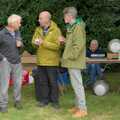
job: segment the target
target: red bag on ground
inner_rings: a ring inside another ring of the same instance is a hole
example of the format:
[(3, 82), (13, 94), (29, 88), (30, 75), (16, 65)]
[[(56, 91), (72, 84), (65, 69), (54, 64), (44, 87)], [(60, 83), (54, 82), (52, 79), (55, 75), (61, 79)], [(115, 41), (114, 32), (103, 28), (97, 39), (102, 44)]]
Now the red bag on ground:
[[(22, 77), (22, 85), (25, 85), (29, 83), (29, 72), (25, 70), (23, 70)], [(10, 79), (9, 84), (9, 86), (12, 86), (13, 85), (13, 81), (14, 80)]]

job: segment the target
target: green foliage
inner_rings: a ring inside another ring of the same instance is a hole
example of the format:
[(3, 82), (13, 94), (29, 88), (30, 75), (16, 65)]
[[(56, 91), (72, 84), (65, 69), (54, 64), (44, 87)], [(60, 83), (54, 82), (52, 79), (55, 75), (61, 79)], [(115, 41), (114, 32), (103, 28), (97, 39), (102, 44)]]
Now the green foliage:
[(37, 17), (39, 13), (40, 12), (44, 10), (48, 10), (52, 13), (53, 17), (53, 20), (57, 22), (57, 23), (64, 32), (63, 12), (62, 14), (62, 12), (65, 7), (70, 6), (75, 6), (78, 10), (79, 15), (82, 16), (86, 23), (87, 39), (87, 45), (91, 39), (98, 39), (102, 47), (105, 48), (107, 47), (108, 41), (109, 41), (114, 38), (120, 38), (120, 1), (118, 0), (0, 0), (0, 24), (6, 24), (7, 17), (11, 14), (15, 13), (21, 15), (23, 18), (23, 26), (21, 29), (24, 41), (25, 47), (25, 49), (31, 53), (34, 53), (35, 51), (31, 45), (31, 41), (34, 30), (37, 24)]

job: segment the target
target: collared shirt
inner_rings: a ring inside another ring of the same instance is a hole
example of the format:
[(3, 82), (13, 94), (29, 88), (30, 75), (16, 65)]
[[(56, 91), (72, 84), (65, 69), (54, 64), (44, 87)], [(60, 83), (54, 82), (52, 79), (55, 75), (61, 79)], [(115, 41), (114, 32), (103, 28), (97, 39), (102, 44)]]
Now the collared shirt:
[(48, 33), (49, 29), (49, 27), (48, 27), (44, 29), (43, 30), (43, 36), (44, 36)]
[(21, 38), (20, 33), (21, 32), (17, 31), (11, 34), (6, 28), (3, 28), (0, 32), (0, 61), (4, 59), (2, 58), (6, 58), (11, 64), (16, 64), (20, 63), (20, 59), (19, 48), (16, 47), (16, 41), (19, 37), (19, 40)]
[(15, 32), (9, 32), (13, 37), (15, 40), (16, 34), (15, 36)]

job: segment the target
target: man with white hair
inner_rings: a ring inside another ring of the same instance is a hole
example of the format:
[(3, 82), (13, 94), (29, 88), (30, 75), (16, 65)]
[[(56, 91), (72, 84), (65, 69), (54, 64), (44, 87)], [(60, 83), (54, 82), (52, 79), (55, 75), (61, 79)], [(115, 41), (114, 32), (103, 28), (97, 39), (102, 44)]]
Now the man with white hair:
[[(87, 88), (88, 86), (93, 87), (95, 82), (96, 82), (98, 76), (100, 80), (103, 76), (102, 72), (101, 68), (102, 69), (100, 64), (87, 64), (87, 72), (89, 76), (89, 80), (86, 80), (84, 83), (84, 84)], [(100, 50), (99, 44), (97, 40), (93, 39), (90, 43), (90, 45), (86, 52), (86, 57), (91, 58), (97, 58), (97, 59), (105, 57), (105, 54), (103, 50), (101, 48)]]
[(22, 73), (22, 69), (20, 57), (19, 50), (22, 45), (21, 36), (19, 30), (19, 29), (21, 26), (21, 22), (22, 18), (18, 15), (14, 14), (8, 17), (8, 25), (0, 31), (0, 112), (7, 112), (8, 102), (8, 93), (9, 83), (10, 77), (13, 80), (14, 84), (14, 105), (17, 109), (21, 109), (22, 108), (21, 103), (21, 91)]
[(38, 104), (39, 107), (44, 107), (50, 103), (51, 103), (54, 108), (57, 109), (59, 108), (59, 94), (57, 80), (57, 71), (60, 61), (60, 43), (58, 39), (61, 34), (60, 30), (56, 23), (51, 20), (51, 15), (48, 11), (44, 11), (39, 14), (39, 22), (40, 26), (37, 27), (33, 36), (33, 37), (32, 41), (33, 45), (37, 47), (37, 59), (38, 77), (36, 80), (37, 84), (36, 85), (37, 90)]

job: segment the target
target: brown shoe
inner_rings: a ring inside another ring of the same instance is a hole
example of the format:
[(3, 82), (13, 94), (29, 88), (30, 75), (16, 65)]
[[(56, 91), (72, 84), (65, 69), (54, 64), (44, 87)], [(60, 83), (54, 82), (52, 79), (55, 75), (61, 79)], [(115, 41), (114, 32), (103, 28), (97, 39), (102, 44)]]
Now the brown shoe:
[(78, 118), (84, 117), (87, 116), (87, 111), (85, 111), (78, 109), (80, 110), (78, 110), (74, 113), (73, 117)]
[(74, 107), (68, 110), (68, 111), (72, 113), (74, 113), (79, 109), (76, 107)]

